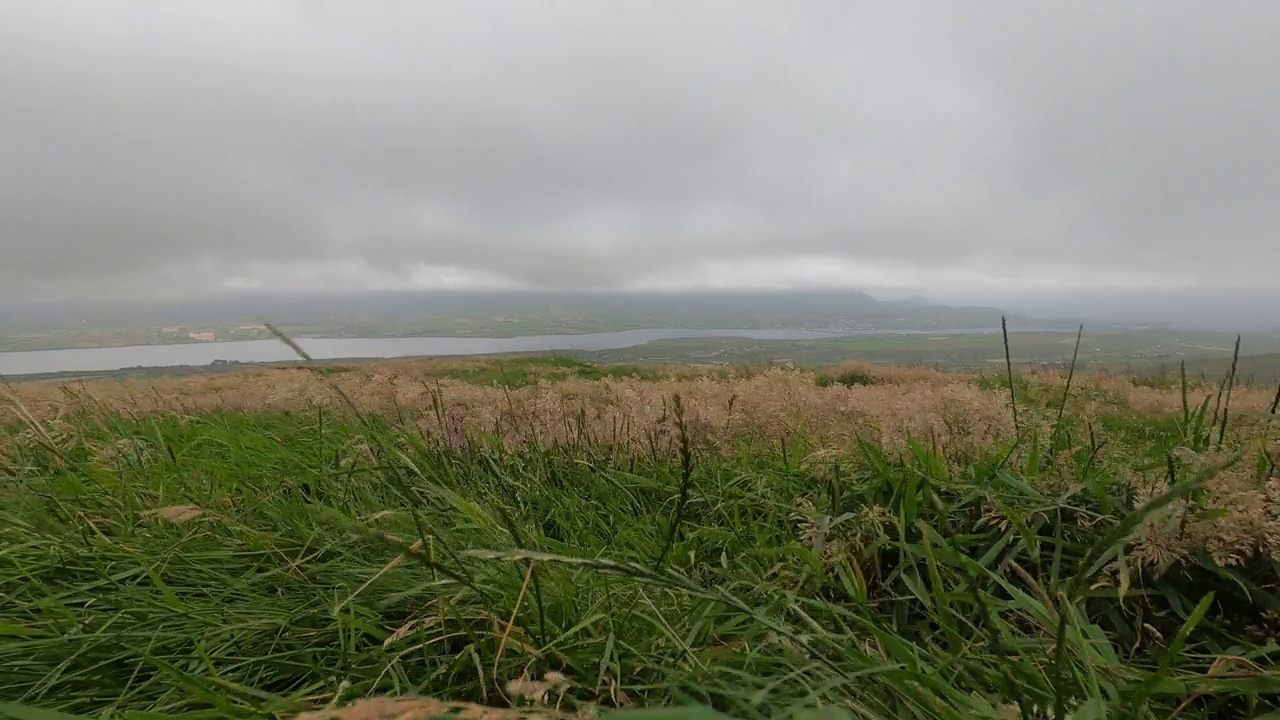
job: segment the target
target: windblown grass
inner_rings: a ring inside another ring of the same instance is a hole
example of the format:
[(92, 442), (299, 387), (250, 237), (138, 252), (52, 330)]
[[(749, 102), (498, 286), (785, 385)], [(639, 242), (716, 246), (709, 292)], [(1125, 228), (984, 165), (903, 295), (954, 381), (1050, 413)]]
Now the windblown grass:
[(871, 367), (875, 383), (820, 383), (804, 372), (661, 374), (623, 378), (564, 377), (529, 383), (472, 382), (409, 364), (372, 365), (324, 376), (300, 368), (142, 384), (22, 384), (10, 387), (0, 462), (0, 701), (0, 713), (35, 719), (51, 709), (81, 717), (517, 717), (618, 717), (1082, 718), (1257, 717), (1280, 711), (1280, 494), (1269, 392), (1188, 385), (1186, 395), (1117, 379), (1076, 378), (1065, 404), (1066, 377), (1013, 378), (1022, 435), (1011, 426), (1008, 379)]

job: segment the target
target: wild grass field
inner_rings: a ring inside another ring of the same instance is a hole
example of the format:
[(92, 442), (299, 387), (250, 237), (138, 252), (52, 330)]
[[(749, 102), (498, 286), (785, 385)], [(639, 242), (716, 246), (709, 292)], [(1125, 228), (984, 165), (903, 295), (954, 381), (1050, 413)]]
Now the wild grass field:
[(339, 717), (354, 720), (443, 717), (792, 718), (1280, 718), (1280, 436), (1275, 389), (1181, 376), (1162, 384), (1094, 373), (947, 373), (917, 368), (851, 365), (814, 371), (670, 366), (600, 367), (576, 360), (424, 361), (266, 369), (173, 378), (20, 383), (2, 387), (0, 454), (0, 714), (24, 720), (103, 718)]
[[(952, 335), (940, 330), (935, 334), (874, 334), (796, 341), (731, 338), (700, 338), (661, 340), (634, 347), (596, 352), (590, 359), (608, 362), (672, 361), (764, 364), (785, 359), (800, 367), (834, 364), (855, 360), (882, 364), (927, 365), (948, 369), (999, 369), (1005, 362), (1003, 337), (997, 332)], [(1084, 330), (1080, 347), (1075, 349), (1076, 331), (1063, 329), (1051, 332), (1024, 329), (1010, 334), (1013, 364), (1020, 369), (1045, 365), (1067, 365), (1077, 350), (1077, 369), (1104, 370), (1115, 373), (1176, 373), (1184, 360), (1193, 376), (1202, 368), (1211, 369), (1219, 379), (1229, 372), (1236, 335), (1223, 332), (1189, 331), (1164, 328), (1112, 330)], [(1246, 354), (1240, 357), (1240, 378), (1270, 383), (1280, 371), (1280, 336), (1273, 332), (1255, 332), (1242, 336)]]

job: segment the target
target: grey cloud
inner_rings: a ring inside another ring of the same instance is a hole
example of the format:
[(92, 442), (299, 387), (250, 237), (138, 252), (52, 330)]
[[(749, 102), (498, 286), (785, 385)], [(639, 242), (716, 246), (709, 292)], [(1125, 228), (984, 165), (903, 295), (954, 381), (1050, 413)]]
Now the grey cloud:
[[(89, 293), (126, 287), (194, 289), (249, 264), (360, 261), (395, 274), (416, 261), (497, 273), (539, 286), (609, 286), (703, 261), (795, 255), (982, 267), (1011, 275), (1060, 264), (1200, 277), (1206, 283), (1264, 283), (1280, 252), (1268, 236), (1280, 222), (1272, 197), (1280, 184), (1280, 145), (1268, 137), (1280, 121), (1280, 89), (1271, 74), (1280, 53), (1265, 34), (1280, 21), (1280, 7), (1267, 2), (889, 3), (788, 3), (394, 2), (318, 0), (192, 3), (13, 0), (0, 9), (0, 295)], [(201, 281), (177, 272), (201, 268)]]

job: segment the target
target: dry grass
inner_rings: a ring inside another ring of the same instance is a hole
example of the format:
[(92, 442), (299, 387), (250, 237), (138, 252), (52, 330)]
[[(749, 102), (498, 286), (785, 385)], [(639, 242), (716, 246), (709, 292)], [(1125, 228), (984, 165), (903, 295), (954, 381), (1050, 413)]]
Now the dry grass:
[[(1162, 570), (1178, 565), (1194, 565), (1196, 553), (1206, 551), (1216, 564), (1223, 567), (1239, 566), (1259, 556), (1280, 561), (1280, 478), (1261, 476), (1247, 461), (1243, 463), (1218, 451), (1197, 454), (1179, 447), (1176, 461), (1192, 471), (1213, 475), (1205, 484), (1203, 497), (1194, 502), (1183, 500), (1176, 501), (1168, 517), (1144, 525), (1135, 537), (1133, 558), (1139, 565)], [(1168, 491), (1169, 485), (1164, 478), (1138, 484), (1138, 500), (1144, 502)]]
[(193, 505), (178, 505), (174, 506), (169, 506), (150, 511), (146, 514), (154, 515), (168, 521), (176, 523), (184, 523), (195, 519), (204, 514), (203, 508)]
[[(213, 410), (288, 412), (353, 403), (362, 411), (393, 411), (416, 418), (424, 431), (457, 439), (465, 434), (490, 433), (543, 443), (587, 439), (612, 442), (652, 443), (654, 429), (671, 425), (671, 397), (679, 395), (687, 408), (690, 425), (703, 436), (722, 439), (745, 435), (776, 438), (802, 434), (824, 443), (845, 441), (855, 434), (897, 448), (911, 438), (934, 444), (981, 443), (1008, 436), (1012, 430), (1006, 390), (981, 390), (973, 374), (849, 363), (817, 372), (860, 371), (876, 377), (877, 385), (817, 387), (814, 372), (779, 369), (751, 373), (720, 368), (664, 368), (658, 381), (631, 379), (584, 380), (565, 376), (554, 367), (533, 369), (538, 382), (514, 388), (477, 384), (441, 376), (455, 370), (482, 367), (486, 361), (414, 360), (365, 363), (338, 373), (318, 373), (304, 367), (252, 369), (231, 373), (145, 379), (29, 382), (10, 386), (11, 401), (0, 406), (0, 422), (19, 407), (42, 424), (89, 411), (102, 415), (172, 412), (192, 414)], [(1094, 418), (1110, 412), (1178, 413), (1183, 402), (1179, 390), (1143, 387), (1122, 376), (1077, 376), (1069, 410), (1079, 417)], [(1236, 387), (1230, 401), (1236, 422), (1264, 415), (1275, 393), (1262, 387)], [(1030, 377), (1041, 405), (1051, 405), (1065, 387), (1065, 376), (1040, 372)], [(1195, 388), (1196, 398), (1212, 393), (1214, 388)]]
[(687, 421), (699, 436), (726, 439), (743, 435), (777, 437), (804, 435), (825, 442), (845, 440), (858, 433), (896, 448), (909, 438), (938, 443), (983, 442), (1007, 435), (1011, 429), (1005, 396), (977, 388), (967, 376), (909, 369), (881, 369), (881, 385), (817, 387), (812, 373), (778, 369), (742, 376), (705, 372), (657, 381), (624, 379), (544, 381), (519, 389), (480, 385), (434, 376), (437, 364), (418, 362), (368, 364), (344, 373), (321, 375), (303, 368), (256, 369), (234, 374), (118, 381), (100, 380), (70, 383), (34, 382), (15, 385), (11, 390), (36, 419), (46, 422), (92, 412), (107, 415), (162, 412), (197, 413), (216, 409), (281, 412), (344, 405), (347, 398), (363, 411), (397, 411), (415, 419), (425, 432), (449, 435), (492, 433), (519, 440), (549, 443), (583, 439), (584, 432), (597, 441), (650, 444), (656, 427), (660, 433), (672, 430), (672, 397), (679, 394), (687, 412)]
[[(1129, 377), (1117, 375), (1099, 375), (1087, 379), (1089, 389), (1109, 395), (1112, 401), (1139, 413), (1177, 413), (1181, 411), (1182, 399), (1180, 389), (1175, 387), (1159, 388), (1137, 384)], [(1231, 409), (1247, 414), (1266, 412), (1276, 396), (1275, 388), (1237, 385), (1231, 391)], [(1195, 383), (1191, 387), (1193, 401), (1216, 393), (1218, 387)]]
[(295, 720), (434, 720), (440, 718), (466, 718), (472, 720), (549, 720), (588, 717), (584, 715), (563, 713), (548, 708), (501, 708), (471, 703), (446, 701), (428, 697), (379, 697), (363, 699), (345, 707), (312, 711), (296, 716)]

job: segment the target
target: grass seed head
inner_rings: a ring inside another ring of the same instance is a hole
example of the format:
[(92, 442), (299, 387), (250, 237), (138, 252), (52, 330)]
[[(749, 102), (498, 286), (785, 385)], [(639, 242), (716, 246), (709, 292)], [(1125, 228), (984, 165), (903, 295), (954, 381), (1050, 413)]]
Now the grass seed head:
[(184, 523), (196, 519), (204, 514), (204, 510), (196, 505), (177, 505), (160, 508), (148, 512), (150, 514), (168, 521), (176, 523)]

